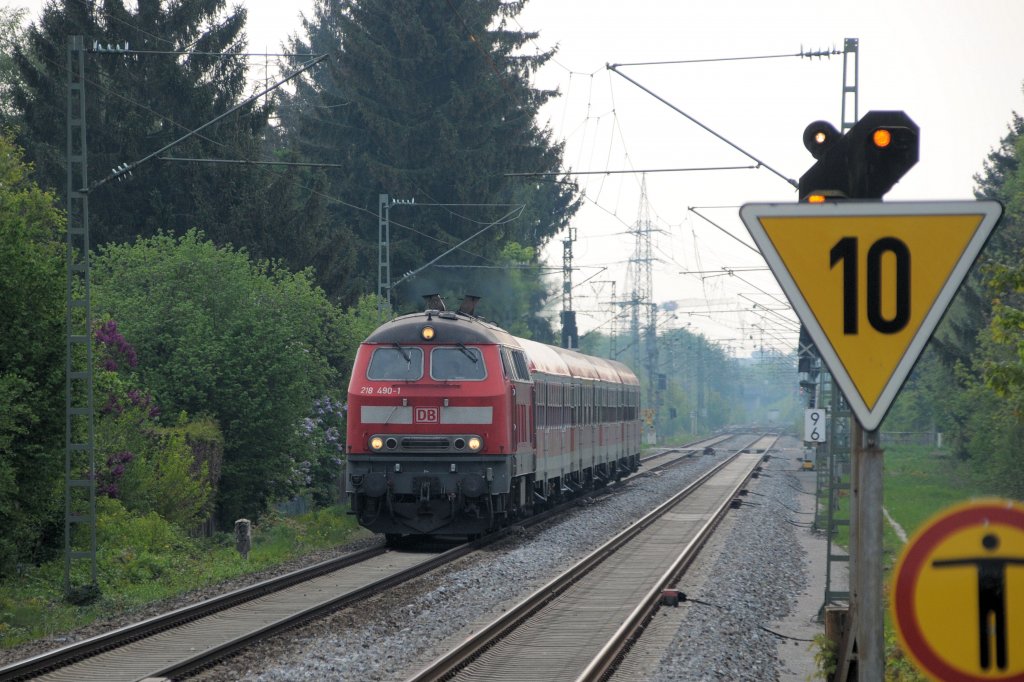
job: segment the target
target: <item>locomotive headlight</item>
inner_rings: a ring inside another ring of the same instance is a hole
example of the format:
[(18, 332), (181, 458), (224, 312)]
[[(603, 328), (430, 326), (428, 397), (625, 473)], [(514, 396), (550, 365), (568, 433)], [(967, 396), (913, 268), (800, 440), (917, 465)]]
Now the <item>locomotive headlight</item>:
[(470, 450), (475, 452), (480, 450), (482, 446), (482, 438), (475, 436), (473, 436), (467, 439), (467, 445)]
[(421, 330), (421, 336), (424, 340), (429, 341), (433, 339), (435, 335), (435, 331), (433, 327), (429, 326), (424, 326)]
[(371, 449), (375, 451), (379, 451), (383, 448), (384, 444), (384, 440), (379, 436), (375, 436), (370, 439), (369, 444)]

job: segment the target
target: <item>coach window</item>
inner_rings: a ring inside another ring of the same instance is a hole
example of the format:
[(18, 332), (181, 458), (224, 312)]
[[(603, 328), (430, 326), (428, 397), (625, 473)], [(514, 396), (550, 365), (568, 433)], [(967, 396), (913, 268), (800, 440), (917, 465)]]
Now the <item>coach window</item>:
[(367, 369), (367, 379), (375, 381), (416, 381), (423, 377), (423, 354), (422, 349), (415, 347), (400, 347), (396, 343), (396, 347), (378, 347), (374, 351)]
[(592, 423), (592, 415), (591, 411), (592, 399), (592, 385), (588, 384), (583, 384), (583, 424), (588, 425)]
[(574, 426), (578, 425), (580, 420), (579, 413), (580, 397), (581, 393), (579, 384), (573, 384), (571, 387), (572, 405), (571, 410), (571, 425)]
[(485, 379), (487, 375), (484, 361), (480, 349), (461, 345), (454, 347), (436, 347), (431, 351), (430, 360), (430, 374), (433, 379), (440, 381), (454, 380), (467, 381), (480, 381)]
[(534, 409), (535, 411), (534, 420), (536, 428), (542, 428), (545, 423), (543, 412), (543, 403), (544, 399), (543, 390), (543, 384), (538, 382), (534, 384), (533, 401)]

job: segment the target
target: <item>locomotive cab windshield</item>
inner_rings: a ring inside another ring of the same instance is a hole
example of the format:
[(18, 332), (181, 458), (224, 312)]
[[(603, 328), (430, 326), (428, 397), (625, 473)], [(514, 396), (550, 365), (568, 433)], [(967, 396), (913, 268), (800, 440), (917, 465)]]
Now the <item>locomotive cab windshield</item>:
[(415, 347), (403, 347), (395, 342), (394, 347), (379, 347), (374, 350), (367, 368), (367, 379), (375, 381), (416, 381), (423, 377), (423, 352), (421, 348)]
[(487, 378), (486, 366), (480, 348), (467, 347), (461, 343), (453, 347), (436, 347), (431, 350), (430, 357), (430, 375), (432, 379), (439, 381), (481, 381)]

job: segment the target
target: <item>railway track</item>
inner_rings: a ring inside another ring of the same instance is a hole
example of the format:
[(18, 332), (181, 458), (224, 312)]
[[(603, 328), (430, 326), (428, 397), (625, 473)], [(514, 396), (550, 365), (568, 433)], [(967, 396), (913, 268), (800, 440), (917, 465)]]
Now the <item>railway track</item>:
[(461, 545), (446, 552), (434, 553), (396, 552), (377, 547), (341, 557), (253, 586), (51, 652), (0, 669), (0, 680), (14, 680), (40, 676), (47, 680), (136, 680), (148, 677), (174, 677), (202, 667), (247, 645), (257, 637), (265, 637), (351, 603), (428, 571), (472, 551), (471, 545)]
[(674, 584), (696, 555), (747, 480), (754, 473), (774, 439), (755, 438), (702, 477), (500, 617), (486, 626), (412, 678), (408, 682), (488, 680), (542, 681), (557, 680), (601, 680), (610, 674), (657, 608), (665, 588)]
[[(180, 677), (207, 666), (269, 636), (371, 596), (448, 563), (502, 537), (500, 533), (474, 543), (463, 544), (443, 552), (402, 552), (379, 546), (343, 556), (40, 655), (0, 667), (0, 681), (27, 679), (66, 680), (136, 680), (148, 677)], [(702, 449), (708, 440), (661, 451), (645, 459), (643, 474), (669, 465)], [(541, 523), (562, 511), (574, 501), (528, 519), (525, 524)]]

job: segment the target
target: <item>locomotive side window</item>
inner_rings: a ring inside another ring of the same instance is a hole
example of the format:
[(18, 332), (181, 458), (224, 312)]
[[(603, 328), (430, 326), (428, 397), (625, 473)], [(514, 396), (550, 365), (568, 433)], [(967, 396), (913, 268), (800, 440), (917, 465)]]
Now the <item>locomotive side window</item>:
[(500, 356), (502, 364), (503, 373), (506, 378), (512, 379), (513, 377), (512, 362), (509, 355), (509, 349), (505, 347), (501, 347), (500, 352)]
[(524, 352), (516, 349), (511, 349), (510, 353), (512, 358), (513, 374), (517, 381), (527, 382), (531, 381), (527, 360)]
[(375, 381), (412, 381), (419, 380), (423, 375), (423, 354), (422, 349), (415, 347), (399, 347), (389, 348), (381, 347), (375, 349), (367, 369), (367, 379)]
[(481, 351), (477, 348), (468, 347), (460, 345), (456, 347), (439, 347), (432, 349), (430, 357), (430, 374), (433, 379), (441, 381), (450, 380), (473, 381), (480, 381), (485, 379), (487, 374)]
[(522, 382), (530, 382), (531, 380), (526, 357), (524, 351), (505, 347), (501, 347), (501, 357), (505, 376), (515, 381)]

